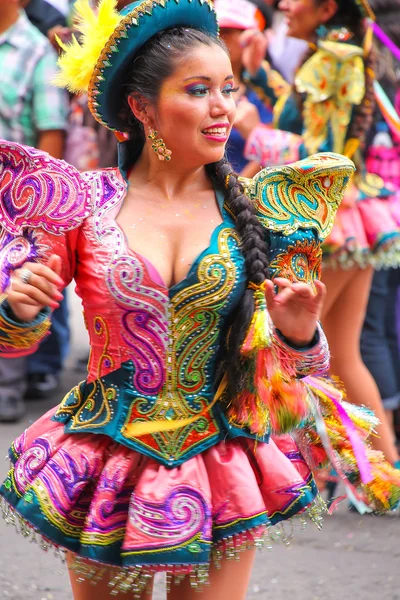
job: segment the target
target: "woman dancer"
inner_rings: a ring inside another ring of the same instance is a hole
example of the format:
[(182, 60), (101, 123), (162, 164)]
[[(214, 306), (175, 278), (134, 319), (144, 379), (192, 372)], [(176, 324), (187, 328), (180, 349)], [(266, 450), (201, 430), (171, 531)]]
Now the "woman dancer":
[[(389, 509), (400, 500), (400, 480), (391, 488), (386, 465), (380, 475), (371, 461), (355, 473), (353, 455), (321, 381), (305, 382), (298, 377), (327, 372), (329, 355), (318, 321), (325, 290), (319, 281), (320, 241), (330, 230), (338, 203), (353, 171), (351, 160), (335, 155), (322, 155), (288, 167), (260, 173), (245, 191), (223, 154), (235, 116), (234, 81), (228, 55), (219, 38), (213, 4), (202, 0), (141, 0), (116, 13), (113, 0), (102, 0), (96, 19), (84, 1), (78, 2), (84, 38), (68, 47), (61, 61), (61, 80), (76, 92), (87, 88), (91, 112), (107, 127), (123, 132), (119, 168), (84, 174), (33, 149), (1, 143), (2, 276), (7, 291), (0, 305), (1, 351), (12, 355), (28, 352), (47, 334), (50, 310), (62, 299), (60, 289), (74, 277), (83, 304), (91, 345), (88, 379), (73, 389), (58, 406), (36, 422), (14, 442), (10, 451), (11, 469), (1, 489), (6, 520), (19, 523), (26, 535), (41, 535), (47, 543), (66, 550), (74, 600), (106, 600), (123, 591), (145, 599), (151, 598), (152, 576), (162, 570), (182, 584), (169, 590), (169, 600), (245, 599), (255, 549), (271, 525), (305, 511), (318, 521), (318, 496), (309, 468), (292, 436), (270, 439), (270, 432), (283, 432), (301, 426), (308, 451), (315, 444), (314, 459), (322, 458), (309, 407), (314, 406), (317, 430), (323, 438), (335, 426), (333, 445), (340, 437), (356, 487), (373, 508)], [(291, 269), (300, 274), (297, 284), (277, 276)], [(360, 418), (350, 418), (353, 430), (360, 430)], [(226, 561), (242, 551), (240, 565)], [(194, 590), (209, 579), (210, 585), (195, 594)], [(311, 403), (319, 388), (321, 403)]]
[[(375, 103), (373, 86), (374, 74), (374, 58), (365, 24), (365, 18), (374, 16), (366, 0), (281, 0), (279, 7), (285, 14), (290, 36), (308, 41), (311, 49), (296, 74), (295, 83), (289, 93), (275, 98), (274, 120), (277, 128), (301, 135), (303, 139), (300, 156), (328, 150), (342, 153), (354, 160), (358, 169), (358, 173), (339, 210), (333, 231), (324, 245), (324, 259), (323, 280), (327, 288), (327, 300), (323, 308), (322, 321), (332, 352), (331, 371), (343, 381), (349, 400), (353, 403), (370, 407), (381, 421), (372, 444), (393, 464), (398, 464), (399, 457), (375, 381), (363, 363), (360, 353), (360, 335), (365, 316), (374, 268), (382, 268), (399, 265), (399, 230), (384, 196), (391, 195), (380, 180), (367, 174), (363, 165), (362, 153), (372, 120)], [(252, 76), (252, 84), (261, 87), (271, 96), (272, 90), (268, 83), (269, 73), (262, 68)], [(253, 135), (258, 141), (248, 140), (253, 160), (255, 147), (261, 149), (259, 132), (254, 130)]]

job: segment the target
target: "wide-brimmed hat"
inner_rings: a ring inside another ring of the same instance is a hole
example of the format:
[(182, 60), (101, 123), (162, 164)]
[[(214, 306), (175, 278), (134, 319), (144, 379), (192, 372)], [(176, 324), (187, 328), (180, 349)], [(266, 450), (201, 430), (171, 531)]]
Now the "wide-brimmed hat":
[(59, 74), (56, 79), (57, 85), (66, 87), (74, 93), (87, 92), (89, 108), (96, 120), (111, 130), (122, 131), (124, 126), (119, 116), (123, 101), (121, 85), (129, 65), (140, 48), (160, 31), (176, 27), (196, 28), (216, 37), (219, 31), (212, 0), (137, 0), (128, 5), (119, 13), (116, 9), (116, 0), (100, 0), (97, 13), (93, 12), (87, 0), (78, 0), (75, 6), (77, 28), (82, 34), (78, 42), (75, 37), (69, 45), (60, 44), (64, 52), (59, 59)]

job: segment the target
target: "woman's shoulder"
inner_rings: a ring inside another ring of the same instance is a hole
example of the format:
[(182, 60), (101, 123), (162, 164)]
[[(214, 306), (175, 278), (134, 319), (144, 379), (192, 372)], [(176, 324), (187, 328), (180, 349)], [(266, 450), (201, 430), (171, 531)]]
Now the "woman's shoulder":
[(253, 179), (242, 179), (247, 194), (254, 204), (259, 220), (267, 229), (289, 235), (300, 229), (314, 229), (321, 241), (327, 237), (332, 229), (336, 212), (355, 168), (351, 160), (341, 155), (330, 153), (320, 153), (303, 160), (287, 165), (262, 169)]
[(53, 158), (48, 154), (37, 149), (6, 141), (0, 141), (0, 226), (13, 235), (20, 235), (26, 227), (41, 228), (57, 236), (77, 228), (95, 211), (96, 207), (118, 190), (125, 189), (125, 182), (117, 169), (107, 169), (94, 172), (82, 173), (64, 161)]

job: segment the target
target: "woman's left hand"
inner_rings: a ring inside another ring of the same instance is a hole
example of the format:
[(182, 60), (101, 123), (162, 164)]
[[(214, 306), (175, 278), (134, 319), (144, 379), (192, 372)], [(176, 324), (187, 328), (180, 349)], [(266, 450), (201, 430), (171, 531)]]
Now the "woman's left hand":
[[(326, 293), (325, 285), (318, 280), (314, 282), (314, 290), (310, 285), (300, 282), (293, 283), (283, 278), (276, 278), (271, 281), (267, 280), (266, 299), (269, 313), (274, 325), (285, 337), (290, 342), (297, 346), (307, 346), (313, 339), (320, 316)], [(278, 286), (278, 292), (275, 291), (275, 286)]]

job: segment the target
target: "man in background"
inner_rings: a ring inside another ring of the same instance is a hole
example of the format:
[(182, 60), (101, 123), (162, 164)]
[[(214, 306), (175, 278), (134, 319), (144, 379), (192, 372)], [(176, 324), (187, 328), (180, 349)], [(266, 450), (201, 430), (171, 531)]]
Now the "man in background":
[(47, 37), (49, 31), (55, 27), (60, 27), (58, 26), (67, 27), (66, 16), (51, 3), (45, 0), (25, 0), (21, 3), (29, 20), (34, 26), (38, 28), (41, 33)]
[[(23, 3), (18, 0), (0, 0), (0, 138), (35, 147), (48, 153), (57, 158), (63, 157), (68, 108), (68, 98), (64, 91), (58, 89), (51, 84), (56, 72), (56, 54), (48, 40), (29, 20), (22, 8)], [(28, 385), (28, 360), (30, 372), (36, 377), (40, 357), (39, 353), (28, 359), (22, 358), (7, 359), (0, 357), (0, 421), (11, 422), (20, 419), (24, 412), (24, 398)], [(55, 354), (50, 351), (48, 355)]]
[(305, 41), (287, 37), (287, 27), (283, 13), (279, 9), (279, 0), (263, 0), (267, 5), (274, 8), (274, 16), (269, 40), (268, 57), (274, 69), (281, 73), (286, 81), (293, 83), (295, 73), (308, 49), (308, 45)]

